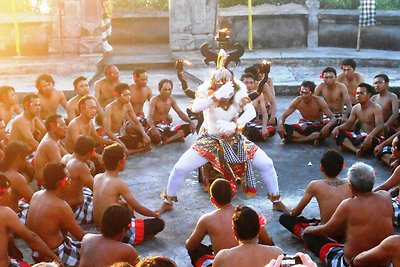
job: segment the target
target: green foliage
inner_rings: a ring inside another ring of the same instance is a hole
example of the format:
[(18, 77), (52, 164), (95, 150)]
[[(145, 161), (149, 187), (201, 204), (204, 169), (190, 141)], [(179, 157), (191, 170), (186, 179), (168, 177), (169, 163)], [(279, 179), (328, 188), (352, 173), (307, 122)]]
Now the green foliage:
[(128, 0), (114, 0), (114, 7), (117, 8), (133, 10), (138, 8), (145, 7), (154, 8), (152, 9), (167, 11), (169, 8), (169, 1), (167, 0), (134, 0), (136, 1)]

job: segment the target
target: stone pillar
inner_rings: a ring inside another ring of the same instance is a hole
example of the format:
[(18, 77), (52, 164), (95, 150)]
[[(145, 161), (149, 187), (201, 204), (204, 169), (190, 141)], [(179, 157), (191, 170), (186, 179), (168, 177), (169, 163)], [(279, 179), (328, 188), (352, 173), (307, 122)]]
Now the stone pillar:
[[(102, 53), (101, 38), (101, 0), (90, 1), (84, 0), (55, 0), (51, 11), (52, 21), (52, 34), (51, 41), (49, 45), (49, 53), (54, 54), (68, 53), (71, 54), (83, 54)], [(60, 6), (61, 8), (61, 18), (62, 30), (60, 30)]]
[(217, 0), (198, 0), (194, 1), (180, 0), (170, 0), (170, 22), (169, 29), (170, 47), (172, 52), (177, 51), (187, 51), (199, 49), (202, 44), (212, 39), (214, 35), (214, 21), (215, 11), (217, 4)]
[(319, 22), (318, 13), (319, 15), (320, 1), (318, 0), (306, 0), (306, 6), (308, 10), (308, 33), (307, 42), (308, 48), (314, 48), (318, 47), (318, 36)]

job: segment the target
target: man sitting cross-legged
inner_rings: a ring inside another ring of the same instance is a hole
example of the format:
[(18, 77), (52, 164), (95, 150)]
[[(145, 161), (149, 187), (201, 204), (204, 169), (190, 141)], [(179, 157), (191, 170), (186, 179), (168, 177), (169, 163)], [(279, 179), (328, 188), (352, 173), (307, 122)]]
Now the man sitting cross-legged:
[(284, 252), (278, 247), (263, 245), (258, 243), (259, 236), (261, 227), (259, 217), (256, 211), (246, 206), (237, 206), (235, 209), (232, 219), (232, 226), (235, 237), (240, 245), (232, 248), (220, 250), (217, 255), (216, 254), (212, 267), (221, 267), (225, 266), (229, 267), (244, 266), (262, 267), (268, 264), (273, 259), (275, 259)]
[(70, 205), (74, 213), (75, 218), (79, 224), (86, 224), (93, 223), (93, 199), (92, 195), (93, 185), (93, 177), (88, 164), (95, 150), (95, 145), (93, 139), (88, 136), (80, 136), (75, 144), (74, 152), (66, 164), (67, 169), (70, 175), (70, 184), (66, 189), (61, 192), (60, 197)]
[[(196, 226), (190, 237), (186, 241), (186, 247), (192, 262), (193, 266), (211, 266), (215, 254), (216, 254), (222, 249), (231, 248), (238, 245), (238, 242), (235, 237), (231, 224), (235, 210), (235, 206), (231, 202), (233, 193), (230, 182), (224, 179), (216, 179), (212, 184), (210, 188), (210, 202), (218, 209), (201, 216)], [(259, 238), (259, 244), (270, 245), (273, 244), (263, 224), (260, 229)], [(206, 235), (210, 235), (211, 242), (210, 246), (203, 245), (201, 242)]]
[[(357, 255), (362, 252), (377, 246), (380, 242), (393, 233), (392, 217), (393, 213), (390, 196), (387, 192), (382, 191), (376, 192), (371, 192), (375, 181), (375, 172), (372, 167), (361, 162), (356, 162), (348, 171), (348, 178), (350, 183), (350, 187), (354, 197), (342, 201), (328, 222), (324, 224), (316, 226), (310, 226), (305, 229), (303, 233), (303, 239), (309, 249), (327, 266), (333, 266), (338, 267), (351, 265), (351, 260)], [(346, 240), (344, 244), (338, 243), (327, 238), (344, 229)]]
[[(102, 157), (106, 168), (106, 172), (95, 176), (93, 189), (94, 221), (97, 226), (100, 226), (103, 215), (107, 207), (113, 204), (117, 204), (128, 205), (132, 210), (137, 212), (144, 216), (151, 217), (155, 217), (144, 219), (136, 218), (132, 217), (132, 222), (123, 239), (123, 242), (133, 245), (143, 242), (145, 238), (154, 236), (164, 229), (164, 222), (157, 213), (141, 205), (133, 196), (126, 182), (119, 178), (118, 174), (125, 169), (126, 159), (123, 147), (117, 143), (106, 147), (103, 152)], [(126, 202), (120, 202), (120, 197), (122, 197)]]
[[(128, 84), (120, 83), (114, 88), (115, 100), (106, 106), (103, 125), (106, 135), (112, 140), (122, 145), (128, 151), (128, 155), (143, 151), (147, 151), (151, 149), (150, 142), (151, 142), (150, 138), (137, 118), (134, 111), (131, 102), (130, 104), (131, 95)], [(130, 122), (135, 125), (135, 132), (130, 132), (126, 126)]]
[(337, 77), (337, 81), (346, 85), (348, 92), (349, 95), (351, 99), (351, 103), (354, 105), (357, 104), (355, 92), (359, 84), (364, 82), (364, 76), (360, 73), (356, 71), (356, 62), (352, 59), (345, 59), (341, 62), (340, 69), (343, 71)]
[[(60, 198), (61, 193), (65, 188), (69, 186), (69, 174), (64, 163), (59, 162), (57, 163), (48, 163), (45, 167), (43, 174), (44, 180), (44, 190), (39, 191), (34, 194), (31, 201), (27, 218), (27, 227), (40, 236), (47, 245), (64, 263), (66, 267), (79, 266), (79, 258), (81, 241), (85, 233), (76, 221), (71, 207), (65, 201)], [(33, 252), (32, 256), (36, 263), (44, 260), (46, 256), (37, 252)], [(69, 232), (73, 238), (64, 233)]]
[[(307, 142), (318, 142), (330, 134), (330, 128), (336, 123), (336, 119), (333, 114), (329, 109), (327, 103), (321, 98), (314, 95), (315, 83), (308, 81), (303, 81), (300, 90), (300, 96), (296, 97), (281, 117), (278, 126), (278, 131), (284, 143), (292, 142), (296, 143)], [(303, 115), (298, 124), (285, 124), (286, 118), (293, 113), (297, 109)], [(330, 119), (329, 123), (323, 125), (323, 117), (324, 113)]]
[[(301, 238), (302, 233), (306, 227), (313, 225), (324, 224), (329, 221), (339, 204), (345, 199), (352, 197), (348, 179), (341, 179), (337, 177), (343, 168), (343, 157), (335, 151), (326, 151), (321, 159), (320, 170), (324, 176), (324, 180), (315, 180), (310, 182), (302, 198), (299, 202), (296, 207), (292, 209), (289, 215), (285, 214), (281, 215), (279, 221), (283, 226), (299, 238)], [(321, 220), (313, 219), (308, 219), (302, 216), (299, 216), (314, 196), (316, 198), (319, 206), (320, 216)], [(342, 237), (339, 232), (330, 237), (340, 241)]]
[[(172, 95), (173, 84), (171, 80), (164, 79), (159, 82), (158, 87), (160, 94), (152, 98), (150, 102), (148, 120), (150, 127), (149, 134), (153, 143), (158, 145), (167, 144), (174, 141), (183, 140), (188, 135), (195, 132), (195, 127), (188, 116), (179, 108), (175, 99)], [(172, 120), (169, 114), (170, 109), (173, 108), (180, 118), (189, 124), (184, 124), (175, 126), (171, 126)]]
[(21, 142), (17, 141), (13, 141), (8, 143), (5, 149), (5, 155), (4, 159), (0, 163), (0, 170), (8, 179), (10, 183), (11, 192), (8, 206), (16, 212), (22, 223), (26, 224), (25, 223), (30, 201), (34, 193), (27, 181), (26, 177), (19, 172), (26, 164), (26, 158), (29, 154), (29, 147), (25, 144)]
[[(374, 90), (371, 85), (362, 82), (358, 87), (356, 93), (356, 98), (359, 104), (355, 105), (352, 110), (349, 119), (343, 124), (334, 128), (331, 135), (336, 139), (336, 143), (341, 149), (345, 148), (353, 152), (359, 157), (365, 153), (372, 152), (377, 145), (383, 140), (382, 132), (383, 126), (383, 116), (382, 109), (379, 104), (372, 102), (370, 99)], [(358, 121), (360, 128), (356, 127), (356, 122)]]
[(43, 255), (60, 263), (61, 261), (58, 256), (52, 252), (38, 235), (27, 229), (19, 220), (16, 214), (9, 207), (10, 191), (11, 190), (9, 182), (5, 175), (0, 173), (0, 244), (0, 266), (21, 267), (29, 266), (28, 264), (19, 260), (9, 257), (8, 250), (9, 242), (11, 238), (10, 233), (12, 233), (23, 239), (32, 250), (39, 251)]
[(107, 267), (117, 262), (128, 262), (134, 266), (140, 260), (136, 251), (131, 245), (122, 243), (121, 241), (129, 227), (132, 215), (129, 209), (118, 205), (110, 205), (105, 211), (103, 215), (100, 228), (101, 234), (86, 234), (82, 241), (80, 263), (79, 267)]

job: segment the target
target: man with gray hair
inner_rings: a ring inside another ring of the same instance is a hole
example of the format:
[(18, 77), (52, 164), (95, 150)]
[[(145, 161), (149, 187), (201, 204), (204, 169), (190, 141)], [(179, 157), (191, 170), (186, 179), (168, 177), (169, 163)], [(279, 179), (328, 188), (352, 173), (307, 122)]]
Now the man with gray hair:
[[(373, 167), (361, 162), (357, 162), (351, 166), (347, 173), (353, 197), (342, 201), (335, 212), (327, 223), (322, 225), (308, 227), (304, 230), (304, 234), (303, 238), (308, 248), (325, 263), (326, 266), (354, 266), (352, 260), (359, 254), (376, 246), (388, 236), (393, 234), (392, 218), (393, 214), (390, 195), (384, 191), (372, 192), (375, 181), (375, 173)], [(346, 237), (345, 243), (341, 244), (327, 238), (328, 236), (337, 235), (338, 232), (343, 232)]]

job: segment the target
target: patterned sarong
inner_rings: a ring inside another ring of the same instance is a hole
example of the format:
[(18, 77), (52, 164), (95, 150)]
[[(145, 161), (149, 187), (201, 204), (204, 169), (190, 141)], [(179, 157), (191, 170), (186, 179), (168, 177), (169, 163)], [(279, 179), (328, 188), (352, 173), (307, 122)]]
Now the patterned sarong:
[(92, 191), (88, 188), (84, 187), (83, 190), (83, 201), (81, 204), (74, 207), (73, 210), (76, 221), (81, 225), (82, 224), (89, 224), (93, 223), (93, 195)]
[(293, 133), (294, 131), (302, 135), (307, 136), (315, 132), (319, 132), (324, 126), (323, 122), (315, 121), (308, 121), (300, 120), (298, 124), (284, 124), (284, 126), (286, 134), (284, 137), (286, 140), (291, 141), (292, 139)]
[(29, 207), (29, 202), (25, 199), (23, 198), (19, 200), (18, 205), (19, 210), (18, 212), (18, 216), (21, 222), (25, 225)]
[(14, 259), (12, 258), (10, 258), (10, 263), (9, 267), (29, 267), (31, 266), (27, 263), (23, 261)]
[(376, 1), (374, 0), (360, 0), (360, 4), (359, 11), (360, 9), (359, 22), (359, 27), (363, 27), (375, 25), (376, 21), (375, 17), (376, 15)]
[(256, 194), (256, 183), (254, 173), (251, 165), (251, 161), (254, 157), (257, 150), (258, 150), (258, 146), (253, 143), (240, 134), (235, 134), (229, 137), (225, 138), (213, 135), (203, 134), (196, 141), (192, 148), (211, 163), (214, 169), (223, 174), (225, 178), (233, 184), (236, 184), (236, 180), (241, 178), (243, 175), (242, 187), (246, 194)]
[(394, 210), (393, 217), (393, 225), (397, 227), (400, 227), (400, 196), (397, 197), (393, 198), (392, 197), (393, 212)]
[(136, 218), (132, 218), (131, 221), (130, 227), (126, 232), (124, 237), (123, 238), (122, 242), (129, 244), (133, 246), (139, 244), (144, 241), (144, 220), (142, 219)]

